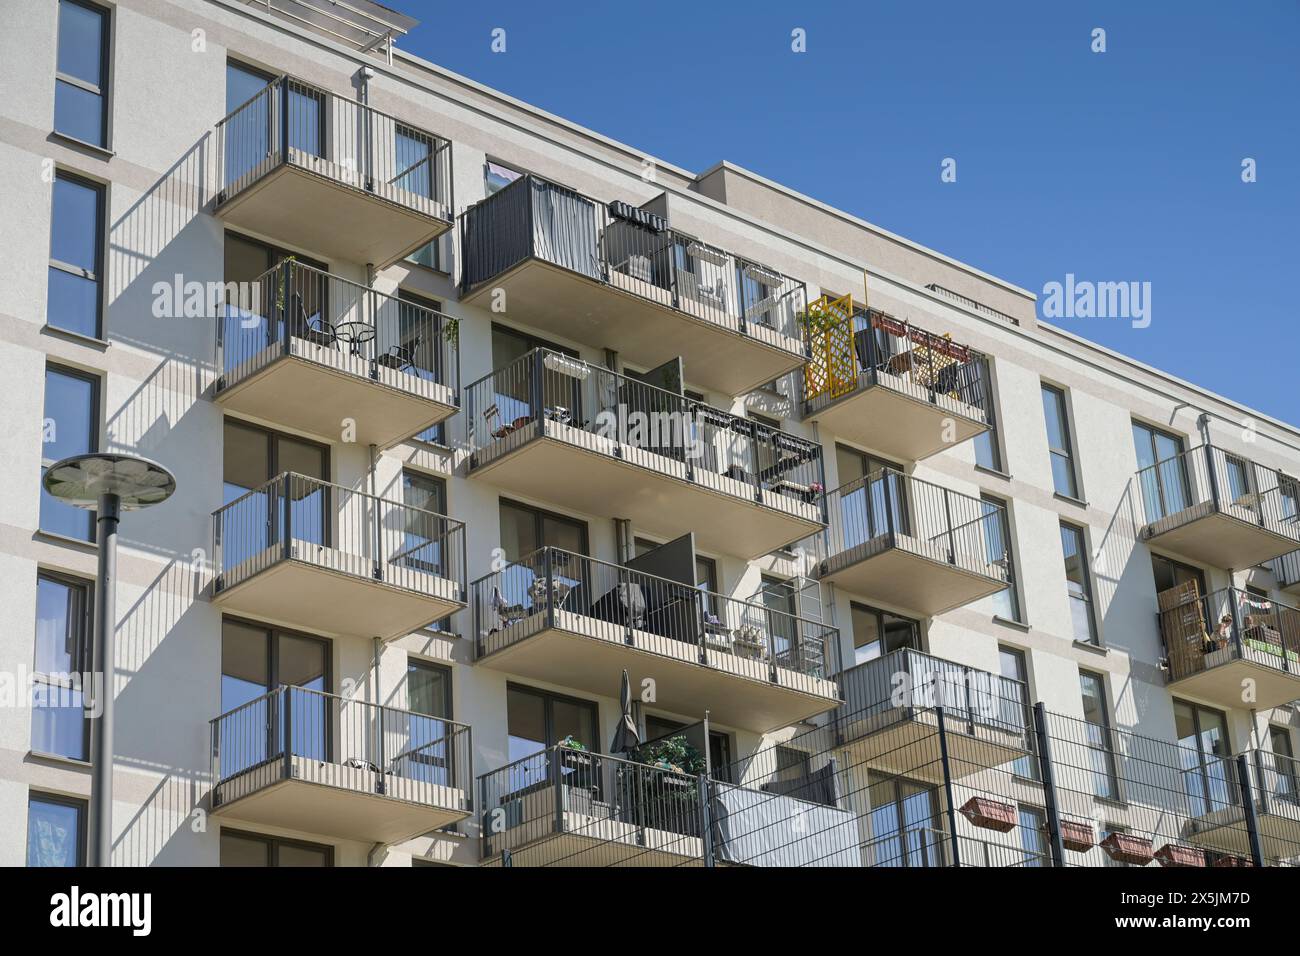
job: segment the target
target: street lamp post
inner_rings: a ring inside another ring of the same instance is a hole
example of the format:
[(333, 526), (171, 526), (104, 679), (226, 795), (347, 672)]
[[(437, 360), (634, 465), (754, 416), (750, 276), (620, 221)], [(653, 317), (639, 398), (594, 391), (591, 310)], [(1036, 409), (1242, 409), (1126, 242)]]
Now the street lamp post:
[(102, 675), (98, 691), (92, 675), (90, 709), (98, 707), (100, 716), (93, 721), (91, 748), (92, 772), (89, 823), (89, 866), (102, 868), (111, 864), (112, 826), (113, 718), (114, 693), (113, 682), (117, 534), (121, 512), (142, 509), (166, 500), (176, 490), (175, 478), (164, 466), (136, 456), (92, 452), (67, 458), (50, 465), (43, 477), (43, 486), (50, 495), (70, 505), (96, 511), (98, 560), (93, 628), (92, 674)]

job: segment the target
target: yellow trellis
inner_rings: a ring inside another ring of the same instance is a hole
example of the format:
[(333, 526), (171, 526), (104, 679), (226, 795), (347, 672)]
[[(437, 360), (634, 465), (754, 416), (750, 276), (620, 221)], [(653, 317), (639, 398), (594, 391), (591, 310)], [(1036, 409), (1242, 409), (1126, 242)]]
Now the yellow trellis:
[(834, 298), (825, 294), (811, 303), (805, 315), (811, 352), (805, 370), (805, 400), (811, 401), (824, 395), (832, 399), (848, 394), (856, 387), (857, 371), (853, 345), (853, 301), (852, 294)]

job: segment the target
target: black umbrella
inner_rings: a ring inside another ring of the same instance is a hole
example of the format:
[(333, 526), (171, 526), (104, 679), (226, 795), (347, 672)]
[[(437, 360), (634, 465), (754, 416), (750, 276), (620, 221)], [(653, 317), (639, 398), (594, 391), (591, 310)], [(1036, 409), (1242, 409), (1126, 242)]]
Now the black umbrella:
[(611, 746), (611, 753), (630, 755), (641, 743), (640, 735), (635, 721), (632, 715), (632, 697), (630, 679), (627, 670), (623, 669), (620, 692), (621, 713)]

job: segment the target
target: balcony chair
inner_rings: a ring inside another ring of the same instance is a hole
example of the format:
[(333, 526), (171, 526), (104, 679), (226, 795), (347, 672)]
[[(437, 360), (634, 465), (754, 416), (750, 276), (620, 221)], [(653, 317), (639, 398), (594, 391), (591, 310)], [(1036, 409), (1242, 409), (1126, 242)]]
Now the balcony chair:
[(419, 370), (415, 363), (415, 358), (421, 342), (421, 336), (417, 335), (405, 345), (394, 345), (389, 347), (388, 351), (376, 358), (376, 364), (396, 371), (409, 371), (415, 375)]
[(294, 292), (291, 299), (289, 322), (290, 336), (308, 341), (325, 348), (335, 348), (338, 343), (338, 338), (332, 325), (321, 316), (309, 319), (301, 293)]

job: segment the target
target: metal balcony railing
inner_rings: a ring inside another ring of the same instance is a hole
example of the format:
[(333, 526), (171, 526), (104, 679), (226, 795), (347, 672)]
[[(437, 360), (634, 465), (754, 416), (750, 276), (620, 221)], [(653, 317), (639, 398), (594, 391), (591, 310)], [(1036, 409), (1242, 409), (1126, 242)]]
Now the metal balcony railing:
[(219, 206), (281, 165), (290, 164), (393, 203), (450, 222), (451, 142), (344, 96), (313, 87), (287, 76), (280, 76), (221, 120), (216, 126), (219, 192)]
[(982, 423), (989, 420), (990, 385), (987, 358), (979, 352), (939, 334), (875, 309), (855, 308), (848, 314), (847, 300), (823, 300), (805, 317), (812, 354), (803, 374), (804, 414), (811, 414), (856, 391), (880, 385), (965, 414)]
[(543, 548), (473, 582), (471, 589), (475, 615), (476, 657), (482, 659), (556, 624), (562, 614), (583, 618), (582, 626), (645, 652), (717, 666), (729, 658), (759, 663), (772, 682), (778, 680), (780, 670), (827, 680), (839, 669), (838, 631), (834, 627), (766, 607), (556, 548)]
[(227, 503), (213, 514), (214, 563), (217, 573), (216, 591), (227, 590), (281, 561), (293, 559), (327, 569), (427, 594), (431, 577), (453, 582), (458, 596), (464, 593), (466, 562), (464, 524), (452, 518), (295, 473), (285, 473)]
[[(282, 780), (303, 779), (302, 774), (319, 773), (317, 781), (416, 803), (457, 801), (456, 809), (468, 810), (473, 791), (471, 728), (454, 721), (295, 686), (282, 686), (232, 709), (211, 721), (211, 766), (216, 806)], [(243, 777), (254, 785), (228, 788), (222, 785)]]
[(806, 284), (672, 229), (663, 218), (623, 202), (602, 203), (570, 189), (527, 174), (465, 212), (460, 221), (464, 264), (462, 284), (466, 293), (530, 258), (537, 258), (619, 290), (779, 347), (802, 353), (800, 317), (806, 303)]
[(1291, 588), (1300, 583), (1300, 549), (1277, 558), (1270, 562), (1273, 574), (1282, 588)]
[(1300, 610), (1241, 589), (1226, 588), (1161, 612), (1159, 618), (1161, 634), (1169, 664), (1171, 680), (1177, 681), (1235, 661), (1246, 661), (1292, 674), (1300, 681)]
[(843, 701), (833, 720), (843, 736), (849, 736), (851, 726), (864, 722), (877, 731), (938, 707), (944, 708), (948, 729), (976, 737), (989, 730), (1016, 739), (1022, 748), (1029, 751), (1032, 725), (1028, 689), (1024, 682), (935, 657), (917, 650), (903, 648), (849, 668), (837, 675)]
[(715, 490), (729, 490), (728, 478), (761, 503), (790, 501), (819, 507), (825, 479), (820, 445), (650, 384), (540, 347), (466, 387), (467, 434), (472, 466), (499, 450), (506, 451), (538, 432), (535, 427), (541, 420), (571, 429), (574, 442), (593, 449), (605, 446), (592, 439), (604, 439), (623, 456), (631, 448), (630, 463), (661, 472), (672, 462), (685, 467), (670, 469), (671, 473)]
[(1005, 582), (1009, 580), (1007, 524), (1003, 505), (966, 495), (890, 469), (883, 469), (830, 491), (826, 496), (827, 534), (816, 539), (819, 559), (851, 560), (860, 549), (864, 558), (879, 548), (901, 547), (969, 571)]
[(1224, 513), (1300, 543), (1300, 482), (1276, 470), (1259, 464), (1243, 456), (1212, 445), (1202, 445), (1143, 468), (1136, 473), (1136, 481), (1141, 497), (1148, 535), (1157, 534), (1190, 520), (1212, 513)]
[(283, 355), (293, 354), (424, 397), (455, 404), (459, 389), (459, 322), (438, 311), (333, 275), (289, 258), (248, 283), (229, 283), (225, 290), (225, 301), (216, 332), (217, 367), (220, 371), (219, 390), (232, 387)]

